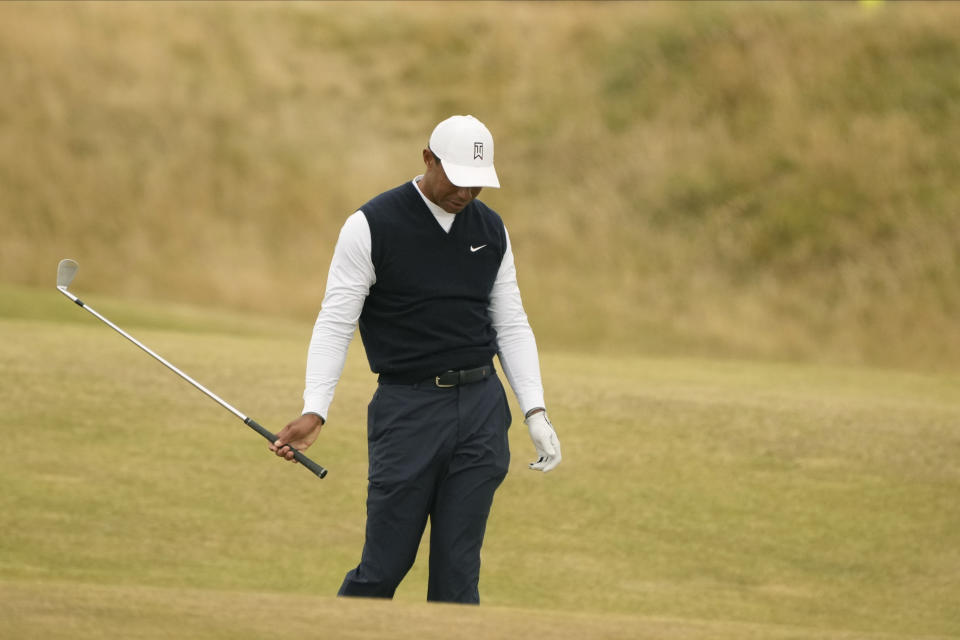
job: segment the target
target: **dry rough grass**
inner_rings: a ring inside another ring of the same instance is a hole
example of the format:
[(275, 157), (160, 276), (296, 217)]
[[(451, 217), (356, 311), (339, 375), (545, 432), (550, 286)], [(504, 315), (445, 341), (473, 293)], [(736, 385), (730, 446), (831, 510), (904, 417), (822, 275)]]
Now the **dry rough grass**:
[(482, 196), (504, 214), (515, 242), (526, 302), (542, 343), (550, 347), (803, 359), (954, 368), (960, 361), (960, 334), (954, 330), (960, 303), (960, 159), (958, 3), (888, 3), (870, 8), (859, 3), (295, 3), (127, 4), (95, 3), (3, 3), (0, 7), (0, 129), (0, 281), (46, 286), (52, 264), (68, 254), (84, 264), (90, 286), (109, 293), (254, 309), (306, 320), (317, 312), (332, 246), (343, 218), (368, 197), (417, 173), (419, 152), (433, 123), (453, 112), (473, 112), (487, 121), (497, 137), (502, 189)]

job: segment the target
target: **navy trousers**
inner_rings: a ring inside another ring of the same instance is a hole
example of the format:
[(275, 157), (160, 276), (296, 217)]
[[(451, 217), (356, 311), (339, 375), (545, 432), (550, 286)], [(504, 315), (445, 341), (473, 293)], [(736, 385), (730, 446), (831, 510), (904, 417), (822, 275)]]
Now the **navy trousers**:
[(369, 471), (365, 541), (359, 566), (347, 573), (338, 595), (390, 598), (413, 564), (428, 518), (431, 522), (428, 601), (479, 603), (480, 553), (493, 496), (507, 473), (509, 463), (508, 430), (511, 419), (504, 388), (496, 374), (479, 382), (451, 388), (439, 388), (431, 384), (406, 385), (380, 384), (368, 408), (368, 441)]

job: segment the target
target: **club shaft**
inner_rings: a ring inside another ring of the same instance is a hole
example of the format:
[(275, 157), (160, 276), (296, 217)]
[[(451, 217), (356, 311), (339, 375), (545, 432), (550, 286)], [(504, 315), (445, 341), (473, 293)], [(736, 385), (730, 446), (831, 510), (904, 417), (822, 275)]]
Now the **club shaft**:
[[(277, 436), (249, 417), (245, 415), (201, 384), (94, 309), (72, 294), (64, 286), (57, 286), (58, 290), (79, 306), (90, 313), (172, 371), (180, 377), (240, 419), (251, 428), (259, 433), (271, 443), (276, 442)], [(327, 470), (296, 449), (290, 447), (294, 454), (294, 458), (316, 475), (321, 478), (325, 477)]]
[(161, 363), (186, 381), (240, 419), (245, 421), (249, 418), (218, 396), (131, 335), (91, 307), (87, 305), (64, 289), (60, 288), (59, 290), (81, 307), (99, 319), (135, 345)]

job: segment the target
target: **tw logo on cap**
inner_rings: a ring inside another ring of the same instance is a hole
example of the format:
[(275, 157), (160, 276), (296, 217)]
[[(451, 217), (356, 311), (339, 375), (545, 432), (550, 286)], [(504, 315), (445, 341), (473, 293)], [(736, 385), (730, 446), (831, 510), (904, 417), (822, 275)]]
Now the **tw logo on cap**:
[(484, 154), (483, 146), (483, 142), (474, 142), (474, 148), (473, 159), (483, 159), (483, 152)]

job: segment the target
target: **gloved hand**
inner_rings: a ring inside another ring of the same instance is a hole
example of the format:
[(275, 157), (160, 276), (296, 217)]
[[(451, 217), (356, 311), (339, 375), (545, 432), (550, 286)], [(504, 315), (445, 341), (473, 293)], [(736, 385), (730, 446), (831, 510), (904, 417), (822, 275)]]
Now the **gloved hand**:
[(530, 436), (539, 457), (537, 461), (530, 463), (529, 468), (533, 470), (539, 470), (547, 472), (553, 469), (560, 463), (562, 458), (560, 444), (556, 433), (545, 411), (539, 411), (524, 419), (528, 427)]

